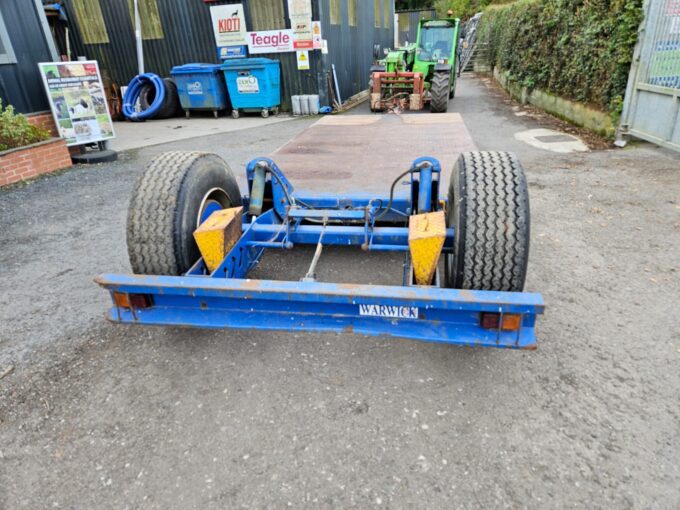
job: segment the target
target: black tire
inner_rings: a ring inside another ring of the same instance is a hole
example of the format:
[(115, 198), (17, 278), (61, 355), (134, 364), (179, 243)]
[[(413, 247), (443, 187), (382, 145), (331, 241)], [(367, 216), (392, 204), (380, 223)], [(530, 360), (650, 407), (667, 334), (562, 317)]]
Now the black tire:
[(453, 85), (450, 90), (449, 95), (449, 100), (453, 99), (455, 96), (457, 81), (457, 79), (454, 75), (453, 80)]
[[(171, 78), (163, 78), (165, 90), (164, 100), (154, 118), (161, 119), (174, 117), (182, 110), (179, 102), (179, 98), (176, 85)], [(148, 83), (141, 86), (139, 99), (141, 110), (144, 111), (148, 109), (155, 99), (157, 92), (155, 87), (152, 83)]]
[(450, 73), (439, 72), (435, 72), (433, 76), (430, 88), (431, 101), (430, 102), (430, 110), (434, 113), (445, 113), (448, 108), (448, 103), (450, 87), (450, 80), (451, 78)]
[(201, 257), (193, 237), (203, 200), (208, 195), (224, 208), (240, 206), (242, 201), (236, 180), (229, 166), (218, 155), (196, 152), (166, 152), (155, 157), (147, 166), (137, 182), (129, 206), (127, 222), (127, 242), (129, 259), (133, 272), (137, 274), (168, 275), (182, 275)]
[(180, 109), (179, 98), (176, 85), (171, 78), (164, 78), (163, 80), (165, 88), (165, 96), (162, 104), (156, 117), (161, 119), (175, 117)]
[(156, 96), (156, 89), (154, 85), (149, 82), (141, 86), (140, 90), (139, 99), (141, 111), (147, 110), (153, 102)]
[(454, 252), (445, 257), (446, 286), (450, 288), (504, 291), (523, 291), (529, 252), (530, 220), (528, 190), (522, 166), (514, 155), (506, 152), (479, 151), (462, 153), (454, 167), (449, 186), (447, 224), (455, 230)]

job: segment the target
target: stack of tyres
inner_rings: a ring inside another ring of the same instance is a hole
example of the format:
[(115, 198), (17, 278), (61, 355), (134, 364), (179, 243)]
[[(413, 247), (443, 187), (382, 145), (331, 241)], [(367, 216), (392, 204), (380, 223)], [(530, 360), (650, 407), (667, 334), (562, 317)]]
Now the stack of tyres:
[(231, 107), (224, 80), (221, 73), (220, 65), (214, 64), (195, 63), (172, 67), (171, 74), (176, 84), (181, 106), (185, 111), (188, 119), (192, 111), (212, 111), (214, 116), (218, 117), (220, 111), (229, 110)]
[(241, 112), (259, 112), (265, 119), (271, 113), (277, 114), (281, 101), (280, 72), (279, 61), (265, 58), (244, 58), (225, 62), (221, 66), (226, 82), (233, 109), (232, 116), (237, 119)]
[[(177, 88), (174, 82), (171, 78), (162, 78), (165, 89), (165, 96), (163, 102), (154, 118), (164, 119), (174, 117), (182, 112), (178, 96)], [(147, 110), (153, 103), (157, 95), (157, 91), (154, 84), (148, 83), (141, 87), (139, 98), (141, 111)]]

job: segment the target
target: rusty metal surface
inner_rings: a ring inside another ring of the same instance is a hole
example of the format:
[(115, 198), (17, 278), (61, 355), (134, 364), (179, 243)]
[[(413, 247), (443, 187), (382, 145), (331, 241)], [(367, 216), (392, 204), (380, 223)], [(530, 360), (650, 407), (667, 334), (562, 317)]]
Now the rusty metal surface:
[[(474, 150), (476, 147), (459, 113), (433, 114), (432, 113), (397, 115), (352, 115), (323, 117), (270, 156), (291, 180), (297, 189), (326, 189), (335, 192), (363, 191), (370, 192), (387, 192), (393, 179), (410, 166), (414, 159), (423, 156), (437, 157), (442, 166), (442, 194), (447, 189), (450, 172), (460, 152)], [(397, 192), (407, 192), (405, 188)]]

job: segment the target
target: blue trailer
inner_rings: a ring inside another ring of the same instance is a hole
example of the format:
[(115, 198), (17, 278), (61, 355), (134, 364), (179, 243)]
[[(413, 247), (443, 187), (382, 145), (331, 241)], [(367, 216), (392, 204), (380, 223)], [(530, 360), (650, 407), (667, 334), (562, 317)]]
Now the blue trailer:
[[(517, 158), (506, 152), (470, 151), (459, 154), (446, 193), (441, 193), (442, 166), (435, 157), (418, 157), (404, 168), (382, 194), (298, 192), (272, 157), (254, 158), (246, 167), (247, 192), (242, 197), (234, 175), (222, 159), (210, 153), (174, 152), (157, 155), (140, 177), (131, 202), (128, 219), (128, 250), (134, 275), (101, 274), (95, 281), (110, 292), (114, 304), (106, 316), (113, 322), (143, 325), (351, 332), (472, 346), (535, 349), (535, 322), (545, 308), (540, 294), (524, 292), (529, 246), (529, 206), (525, 176)], [(357, 257), (366, 252), (401, 252), (405, 258), (401, 287), (317, 281), (316, 268), (327, 246), (355, 246)], [(316, 247), (307, 272), (292, 281), (255, 280), (248, 277), (266, 251), (293, 250), (302, 244)], [(349, 127), (355, 135), (357, 122)]]

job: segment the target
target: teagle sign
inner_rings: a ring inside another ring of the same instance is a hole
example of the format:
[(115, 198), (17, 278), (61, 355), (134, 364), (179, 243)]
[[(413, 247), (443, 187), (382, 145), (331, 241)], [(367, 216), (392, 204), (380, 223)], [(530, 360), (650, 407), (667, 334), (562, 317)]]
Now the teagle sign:
[(232, 4), (226, 5), (211, 6), (210, 11), (217, 48), (223, 47), (240, 46), (247, 44), (246, 39), (246, 27), (243, 8), (242, 4)]
[(248, 32), (247, 37), (248, 50), (250, 54), (279, 53), (294, 51), (293, 42), (293, 30), (273, 30), (269, 31)]

